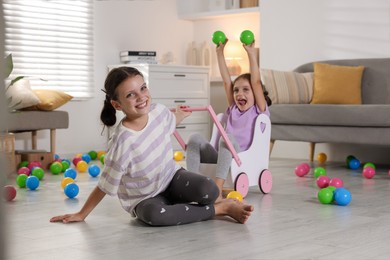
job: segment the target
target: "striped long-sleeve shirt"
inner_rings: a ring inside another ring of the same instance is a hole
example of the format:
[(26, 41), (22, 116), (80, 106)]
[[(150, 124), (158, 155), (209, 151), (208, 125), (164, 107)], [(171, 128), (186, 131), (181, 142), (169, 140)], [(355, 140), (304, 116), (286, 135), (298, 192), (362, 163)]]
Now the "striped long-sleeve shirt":
[(112, 196), (117, 195), (123, 208), (134, 216), (134, 208), (140, 201), (154, 196), (164, 191), (172, 179), (174, 174), (180, 167), (173, 159), (173, 155), (171, 139), (171, 135), (175, 129), (176, 121), (174, 114), (167, 108), (160, 104), (152, 104), (147, 125), (142, 131), (134, 131), (123, 126), (122, 122), (117, 126), (109, 144), (108, 151), (105, 157), (105, 163), (98, 183), (98, 187), (107, 194)]

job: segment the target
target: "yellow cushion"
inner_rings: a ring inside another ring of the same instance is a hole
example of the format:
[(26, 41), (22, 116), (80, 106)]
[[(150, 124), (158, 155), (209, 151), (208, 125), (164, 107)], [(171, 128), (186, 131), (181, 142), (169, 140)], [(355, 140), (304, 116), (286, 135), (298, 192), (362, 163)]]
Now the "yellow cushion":
[(49, 111), (54, 110), (61, 106), (65, 104), (73, 98), (73, 96), (69, 95), (64, 92), (56, 90), (52, 90), (36, 89), (37, 90), (33, 90), (33, 91), (40, 101), (37, 105), (28, 108), (25, 110), (40, 110)]
[(362, 104), (361, 91), (361, 82), (364, 69), (364, 66), (357, 66), (353, 67), (349, 66), (343, 66), (320, 63), (314, 63), (314, 82), (313, 97), (310, 104)]

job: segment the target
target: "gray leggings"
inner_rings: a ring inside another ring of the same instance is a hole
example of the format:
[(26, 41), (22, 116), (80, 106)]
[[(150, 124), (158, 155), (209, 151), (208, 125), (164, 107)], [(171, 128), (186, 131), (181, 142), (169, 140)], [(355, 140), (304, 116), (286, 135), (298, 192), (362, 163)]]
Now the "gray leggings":
[[(231, 153), (222, 137), (220, 138), (219, 143), (218, 151), (202, 136), (198, 134), (191, 135), (187, 144), (186, 155), (186, 165), (188, 170), (194, 172), (199, 172), (199, 168), (201, 163), (217, 164), (216, 169), (216, 177), (221, 179), (226, 180), (229, 172), (232, 158), (233, 158)], [(228, 136), (236, 151), (240, 153), (240, 148), (238, 144), (232, 135), (228, 135)]]
[(168, 226), (192, 223), (211, 219), (215, 214), (214, 203), (219, 196), (219, 192), (218, 188), (213, 180), (198, 174), (186, 170), (181, 167), (175, 174), (171, 182), (165, 191), (154, 197), (142, 201), (136, 206), (135, 211), (138, 219), (152, 226)]

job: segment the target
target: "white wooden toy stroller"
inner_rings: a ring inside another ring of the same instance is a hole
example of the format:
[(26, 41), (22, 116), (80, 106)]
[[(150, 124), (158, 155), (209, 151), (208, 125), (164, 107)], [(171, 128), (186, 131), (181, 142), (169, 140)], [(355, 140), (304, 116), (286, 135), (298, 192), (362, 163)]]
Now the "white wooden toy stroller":
[[(226, 121), (223, 114), (216, 115), (212, 107), (208, 106), (209, 107), (193, 108), (188, 108), (189, 111), (208, 111), (213, 119), (214, 123), (212, 134), (210, 142), (214, 147), (218, 147), (218, 143), (221, 136), (223, 138), (232, 154), (233, 158), (231, 162), (230, 173), (227, 180), (225, 182), (224, 188), (231, 189), (239, 192), (244, 198), (248, 193), (249, 187), (258, 185), (262, 193), (266, 194), (270, 192), (272, 188), (272, 173), (268, 170), (269, 162), (269, 154), (271, 127), (271, 123), (268, 115), (260, 114), (256, 120), (252, 143), (247, 150), (239, 153), (236, 152), (227, 135), (221, 123)], [(201, 164), (200, 173), (212, 177), (215, 175), (215, 164)], [(176, 131), (174, 134), (183, 149), (186, 150), (186, 145), (179, 134)]]

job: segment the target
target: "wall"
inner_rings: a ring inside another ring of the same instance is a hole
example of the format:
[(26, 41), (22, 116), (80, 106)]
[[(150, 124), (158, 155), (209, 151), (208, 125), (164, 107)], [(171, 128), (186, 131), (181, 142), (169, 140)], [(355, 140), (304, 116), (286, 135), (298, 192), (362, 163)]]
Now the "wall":
[[(335, 59), (386, 57), (390, 57), (390, 2), (386, 0), (374, 0), (370, 1), (358, 0), (329, 0), (325, 1), (319, 0), (262, 0), (260, 8), (261, 16), (261, 24), (260, 28), (261, 36), (261, 56), (260, 60), (262, 68), (267, 68), (283, 70), (291, 70), (301, 64), (318, 60)], [(317, 153), (321, 151), (326, 152), (330, 160), (339, 161), (344, 161), (347, 155), (352, 154), (365, 161), (371, 161), (379, 163), (389, 163), (389, 148), (351, 145), (339, 145), (319, 144), (316, 149)], [(307, 143), (277, 141), (271, 157), (292, 158), (308, 158), (309, 148)]]

